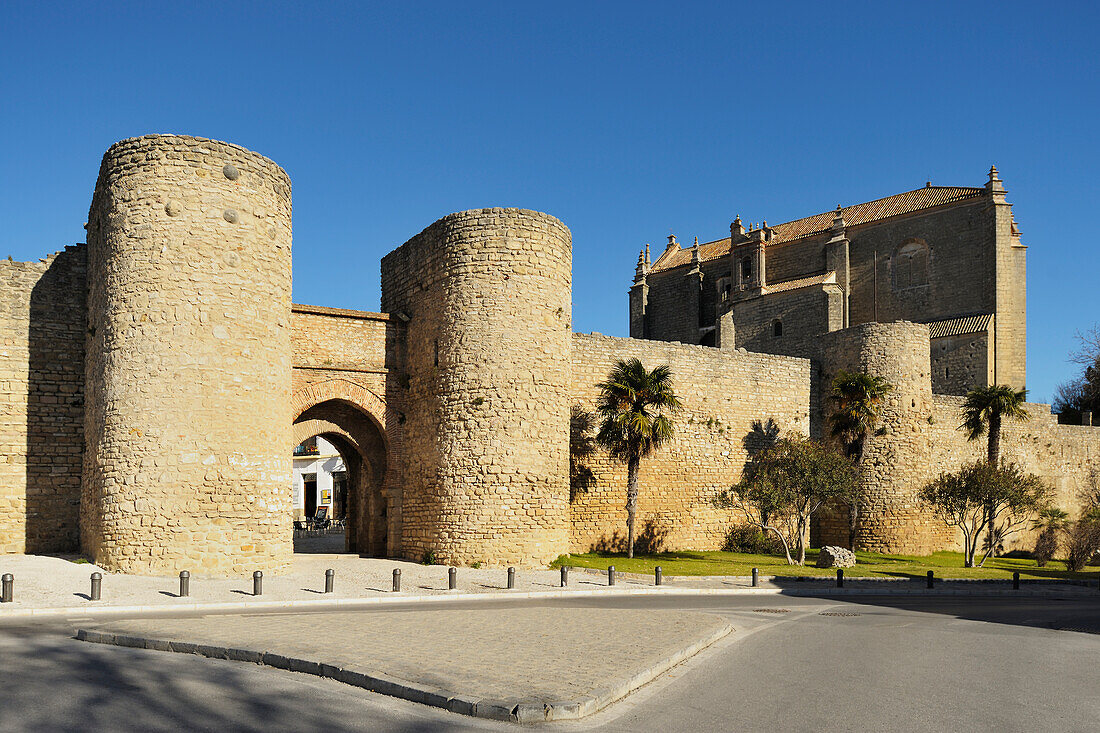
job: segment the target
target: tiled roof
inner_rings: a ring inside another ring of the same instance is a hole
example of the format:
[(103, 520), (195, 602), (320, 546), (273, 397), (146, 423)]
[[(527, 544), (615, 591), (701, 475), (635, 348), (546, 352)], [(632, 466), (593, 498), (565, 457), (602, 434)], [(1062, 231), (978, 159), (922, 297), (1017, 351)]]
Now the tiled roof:
[[(924, 209), (978, 197), (985, 192), (985, 188), (955, 187), (926, 187), (840, 209), (847, 227), (868, 223)], [(774, 234), (768, 245), (790, 241), (825, 232), (829, 229), (837, 212), (833, 210), (770, 227)], [(702, 261), (717, 259), (729, 253), (730, 249), (729, 237), (700, 245), (700, 257)], [(677, 250), (652, 268), (654, 272), (669, 269), (691, 262), (691, 252), (690, 248)]]
[(767, 285), (762, 289), (764, 294), (788, 291), (819, 284), (836, 283), (836, 271), (830, 271), (822, 274)]
[(930, 338), (937, 338), (982, 332), (987, 330), (992, 317), (991, 313), (979, 315), (949, 319), (929, 323)]

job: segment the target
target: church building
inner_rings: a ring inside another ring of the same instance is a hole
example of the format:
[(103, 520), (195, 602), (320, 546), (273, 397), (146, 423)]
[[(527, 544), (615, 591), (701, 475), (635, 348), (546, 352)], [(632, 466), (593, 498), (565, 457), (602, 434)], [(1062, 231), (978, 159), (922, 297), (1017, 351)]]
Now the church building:
[(666, 249), (652, 262), (648, 245), (641, 251), (630, 296), (630, 336), (818, 359), (822, 334), (870, 322), (910, 321), (929, 324), (933, 391), (940, 394), (962, 394), (976, 385), (1003, 384), (1024, 388), (1026, 369), (1026, 252), (995, 166), (984, 187), (926, 187), (772, 226), (765, 221), (745, 225), (738, 216), (730, 225), (729, 237), (684, 248), (670, 235)]

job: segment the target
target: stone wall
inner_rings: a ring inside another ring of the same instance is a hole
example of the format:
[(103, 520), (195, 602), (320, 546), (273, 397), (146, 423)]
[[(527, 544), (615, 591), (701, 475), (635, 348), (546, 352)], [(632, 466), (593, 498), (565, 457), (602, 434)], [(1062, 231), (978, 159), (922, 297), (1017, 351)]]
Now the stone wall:
[[(813, 358), (819, 358), (822, 334), (843, 328), (843, 310), (842, 291), (834, 284), (810, 286), (734, 302), (733, 317), (736, 346), (750, 351)], [(781, 323), (781, 335), (775, 335), (775, 325)]]
[[(927, 322), (976, 313), (993, 313), (997, 307), (994, 298), (996, 279), (988, 199), (976, 198), (848, 229), (851, 269), (850, 324), (856, 324), (876, 320), (886, 322), (905, 320)], [(897, 269), (899, 248), (910, 242), (924, 243), (928, 252), (928, 272), (925, 284), (900, 284)], [(1014, 283), (1014, 287), (1023, 287), (1022, 281)], [(875, 272), (877, 254), (877, 288)]]
[(987, 330), (975, 333), (941, 337), (931, 340), (930, 349), (932, 384), (933, 393), (942, 394), (963, 395), (973, 388), (993, 383), (992, 341)]
[(142, 573), (172, 573), (181, 569), (218, 574), (286, 568), (291, 555), (290, 498), (291, 451), (290, 384), (291, 191), (289, 177), (269, 159), (234, 145), (190, 137), (159, 135), (124, 140), (110, 147), (103, 159), (88, 219), (89, 322), (87, 346), (85, 431), (88, 438), (82, 485), (81, 546), (98, 564), (113, 570)]
[[(668, 446), (642, 462), (636, 527), (643, 541), (650, 541), (656, 549), (720, 549), (731, 525), (741, 523), (740, 514), (713, 506), (716, 495), (738, 481), (747, 457), (746, 440), (751, 440), (753, 421), (773, 419), (783, 432), (810, 433), (812, 368), (809, 360), (698, 346), (610, 337), (596, 334), (573, 334), (571, 403), (577, 408), (591, 415), (598, 392), (596, 388), (618, 359), (639, 358), (648, 370), (665, 363), (672, 368), (675, 389), (685, 405), (676, 416), (676, 436)], [(583, 552), (596, 548), (621, 548), (625, 541), (626, 466), (598, 449), (573, 472), (570, 551)], [(587, 435), (594, 436), (595, 425)]]
[(446, 216), (382, 259), (382, 310), (407, 319), (408, 412), (404, 430), (403, 555), (417, 560), (428, 554), (447, 563), (543, 564), (566, 552), (568, 545), (568, 464), (571, 291), (571, 239), (568, 229), (552, 216), (518, 209), (480, 209)]
[[(1028, 403), (1026, 407), (1030, 417), (1027, 421), (1006, 420), (1003, 424), (1001, 452), (1003, 458), (1017, 462), (1026, 470), (1037, 474), (1048, 480), (1054, 489), (1055, 504), (1070, 513), (1071, 518), (1077, 518), (1081, 508), (1080, 492), (1090, 486), (1090, 482), (1100, 480), (1100, 427), (1058, 424), (1048, 404)], [(985, 459), (987, 445), (985, 437), (970, 442), (961, 428), (964, 397), (936, 394), (933, 398), (929, 433), (930, 447), (925, 462), (929, 467), (929, 478), (942, 471), (954, 471), (965, 463)], [(1028, 530), (1008, 539), (1007, 548), (1032, 550), (1036, 534)]]
[[(696, 300), (692, 300), (692, 292), (699, 293), (699, 274), (692, 274), (690, 266), (684, 266), (649, 277), (645, 330), (647, 338), (663, 341), (678, 341), (691, 344), (698, 343), (700, 338), (700, 326), (705, 322), (707, 326), (713, 324), (714, 320), (702, 321)], [(704, 272), (703, 293), (714, 286), (715, 281), (707, 279)]]
[(83, 446), (84, 355), (86, 291), (86, 252), (84, 246), (73, 246), (37, 262), (0, 261), (0, 553), (22, 553), (75, 552), (79, 546), (80, 477)]

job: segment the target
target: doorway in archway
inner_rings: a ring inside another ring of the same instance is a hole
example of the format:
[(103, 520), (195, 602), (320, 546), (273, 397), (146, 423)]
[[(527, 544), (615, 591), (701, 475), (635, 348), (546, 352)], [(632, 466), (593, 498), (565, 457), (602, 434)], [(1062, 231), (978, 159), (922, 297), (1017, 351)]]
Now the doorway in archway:
[(355, 404), (341, 399), (333, 399), (312, 406), (302, 412), (294, 422), (294, 436), (299, 443), (295, 450), (294, 502), (295, 512), (295, 552), (351, 552), (366, 556), (385, 556), (387, 552), (387, 503), (383, 491), (387, 457), (384, 433), (374, 417)]

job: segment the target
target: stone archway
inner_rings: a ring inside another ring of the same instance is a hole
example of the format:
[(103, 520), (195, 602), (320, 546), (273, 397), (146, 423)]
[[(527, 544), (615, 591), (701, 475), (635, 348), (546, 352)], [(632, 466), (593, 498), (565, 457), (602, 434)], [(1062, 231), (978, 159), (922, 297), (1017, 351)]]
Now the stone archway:
[(362, 555), (385, 556), (388, 552), (389, 538), (388, 533), (389, 498), (384, 490), (389, 460), (388, 442), (381, 418), (385, 415), (385, 404), (369, 390), (345, 380), (329, 380), (303, 389), (294, 395), (294, 410), (293, 437), (296, 445), (313, 436), (321, 436), (335, 447), (343, 459), (348, 474), (346, 550)]

